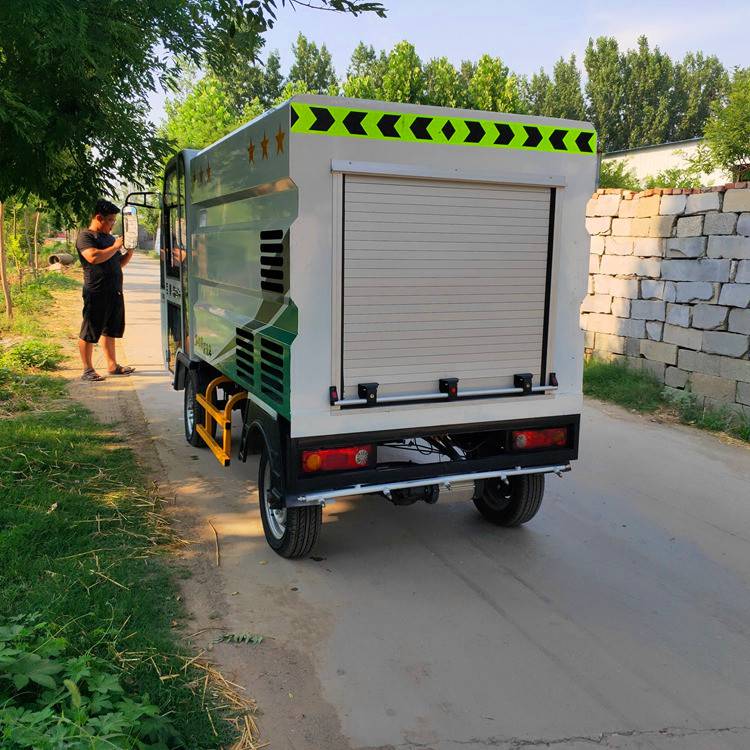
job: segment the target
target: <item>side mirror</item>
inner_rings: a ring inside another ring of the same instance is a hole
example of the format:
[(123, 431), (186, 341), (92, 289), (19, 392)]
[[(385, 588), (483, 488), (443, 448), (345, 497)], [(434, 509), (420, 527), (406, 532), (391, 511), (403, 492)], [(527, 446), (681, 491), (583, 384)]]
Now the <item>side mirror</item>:
[(123, 245), (126, 250), (135, 250), (138, 245), (138, 222), (136, 210), (135, 206), (126, 206), (123, 210), (122, 214), (123, 228)]

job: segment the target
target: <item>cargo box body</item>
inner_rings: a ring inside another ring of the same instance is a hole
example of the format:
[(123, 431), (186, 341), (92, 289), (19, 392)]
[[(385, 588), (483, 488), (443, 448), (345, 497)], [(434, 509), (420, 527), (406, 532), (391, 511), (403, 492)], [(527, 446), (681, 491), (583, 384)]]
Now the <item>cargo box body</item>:
[[(302, 95), (192, 157), (188, 166), (192, 186), (188, 220), (191, 242), (189, 266), (190, 350), (247, 388), (255, 398), (288, 418), (293, 439), (578, 414), (581, 406), (582, 344), (577, 312), (585, 291), (588, 249), (583, 210), (596, 178), (595, 136), (588, 123)], [(534, 386), (547, 386), (556, 377), (557, 389), (525, 395), (509, 392), (518, 373), (531, 373)], [(378, 384), (375, 407), (358, 406), (359, 384)], [(440, 380), (457, 377), (460, 399), (438, 398)], [(330, 387), (335, 386), (339, 404), (331, 405)]]

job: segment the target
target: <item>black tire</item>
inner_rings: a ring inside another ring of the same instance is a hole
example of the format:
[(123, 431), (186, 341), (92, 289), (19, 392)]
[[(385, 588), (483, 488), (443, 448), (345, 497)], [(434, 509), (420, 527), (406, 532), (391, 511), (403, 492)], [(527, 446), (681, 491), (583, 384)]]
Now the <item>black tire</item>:
[(534, 517), (540, 508), (543, 498), (545, 482), (543, 473), (511, 477), (507, 485), (499, 480), (485, 480), (478, 482), (473, 500), (476, 507), (485, 518), (495, 524), (506, 527), (516, 527), (526, 523)]
[[(199, 369), (188, 371), (185, 380), (183, 416), (186, 440), (192, 447), (207, 447), (205, 442), (196, 429), (198, 424), (205, 424), (205, 410), (196, 400), (197, 393), (204, 394), (210, 380), (209, 375)], [(211, 437), (215, 437), (216, 431), (216, 422), (212, 421)]]
[(289, 559), (306, 557), (310, 553), (320, 534), (322, 523), (322, 509), (320, 505), (297, 508), (286, 508), (280, 511), (275, 511), (268, 506), (267, 495), (270, 490), (270, 471), (268, 453), (264, 448), (259, 462), (258, 491), (261, 517), (266, 539), (270, 547), (279, 555)]

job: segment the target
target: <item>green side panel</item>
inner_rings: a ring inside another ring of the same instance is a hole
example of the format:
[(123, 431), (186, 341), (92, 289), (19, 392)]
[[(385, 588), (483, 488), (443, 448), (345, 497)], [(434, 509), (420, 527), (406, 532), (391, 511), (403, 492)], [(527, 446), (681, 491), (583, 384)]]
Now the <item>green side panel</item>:
[(297, 307), (291, 302), (285, 309), (283, 314), (284, 320), (277, 319), (273, 324), (264, 324), (256, 320), (236, 329), (236, 343), (231, 356), (223, 364), (222, 370), (226, 372), (236, 381), (283, 416), (290, 418), (290, 380), (291, 346), (297, 333)]
[(591, 130), (558, 127), (545, 124), (533, 124), (495, 120), (423, 115), (416, 113), (397, 113), (382, 109), (367, 109), (332, 106), (318, 106), (294, 101), (291, 106), (291, 130), (295, 133), (360, 138), (417, 143), (516, 149), (592, 156), (596, 154), (596, 133)]
[(298, 189), (289, 176), (288, 138), (290, 112), (287, 105), (271, 111), (193, 157), (190, 166), (192, 192), (190, 265), (195, 353), (243, 387), (278, 413), (290, 419), (290, 361), (292, 344), (298, 332), (298, 309), (289, 295), (290, 263), (290, 228), (298, 214)]

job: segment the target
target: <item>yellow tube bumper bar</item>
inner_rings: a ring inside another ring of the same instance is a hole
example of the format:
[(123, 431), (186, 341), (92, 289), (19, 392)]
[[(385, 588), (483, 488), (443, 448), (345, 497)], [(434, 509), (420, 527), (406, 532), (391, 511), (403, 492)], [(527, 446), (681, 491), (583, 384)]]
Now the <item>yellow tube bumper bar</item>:
[[(229, 466), (231, 458), (231, 414), (236, 405), (247, 398), (247, 392), (243, 391), (232, 395), (227, 401), (223, 409), (217, 408), (214, 404), (214, 399), (217, 387), (232, 382), (227, 376), (219, 376), (211, 381), (206, 388), (206, 394), (196, 394), (196, 401), (203, 407), (205, 414), (205, 423), (196, 425), (196, 430), (220, 463), (225, 467)], [(212, 421), (215, 421), (222, 433), (221, 446), (212, 435)]]

